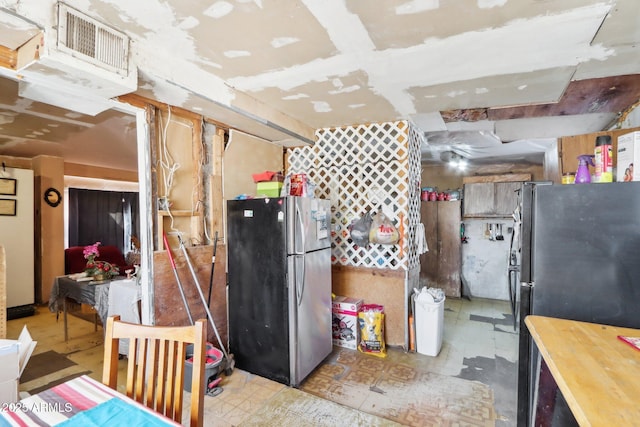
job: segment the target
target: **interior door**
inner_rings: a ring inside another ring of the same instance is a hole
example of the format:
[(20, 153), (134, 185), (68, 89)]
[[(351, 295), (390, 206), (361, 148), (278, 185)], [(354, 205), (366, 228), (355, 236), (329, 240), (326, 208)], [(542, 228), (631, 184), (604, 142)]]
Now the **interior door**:
[(421, 202), (421, 221), (424, 225), (426, 242), (429, 249), (426, 253), (420, 255), (420, 279), (427, 279), (427, 283), (436, 283), (438, 279), (438, 254), (439, 250), (438, 239), (438, 202)]
[(460, 229), (461, 217), (459, 201), (438, 202), (438, 230), (439, 257), (438, 280), (438, 286), (444, 290), (446, 296), (455, 297), (461, 297), (461, 250)]
[(442, 288), (446, 296), (461, 297), (461, 265), (462, 261), (461, 252), (460, 229), (461, 217), (459, 201), (444, 201), (440, 202), (421, 202), (421, 220), (425, 227), (425, 234), (429, 251), (420, 256), (420, 279), (426, 279), (426, 286)]

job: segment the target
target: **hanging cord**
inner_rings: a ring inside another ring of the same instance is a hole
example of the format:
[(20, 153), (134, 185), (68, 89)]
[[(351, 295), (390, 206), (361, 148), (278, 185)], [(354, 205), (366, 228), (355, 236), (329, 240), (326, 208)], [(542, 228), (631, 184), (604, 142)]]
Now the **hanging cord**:
[[(208, 145), (205, 141), (205, 133), (206, 129), (204, 120), (202, 120), (201, 125), (201, 134), (202, 136), (201, 141), (203, 153), (200, 164), (201, 170), (203, 164), (210, 165), (212, 161), (211, 150), (208, 149)], [(205, 214), (203, 214), (202, 218), (203, 222), (203, 229), (206, 243), (210, 243), (212, 240), (209, 234), (207, 218)], [(209, 199), (209, 210), (212, 210), (214, 201)], [(207, 169), (207, 174), (211, 173), (211, 169)], [(211, 180), (209, 180), (209, 186), (211, 186)], [(212, 190), (208, 192), (212, 195)], [(202, 200), (198, 203), (203, 204)]]
[[(198, 212), (203, 202), (201, 197), (203, 193), (202, 182), (203, 165), (206, 151), (206, 147), (203, 140), (204, 132), (203, 122), (201, 120), (201, 129), (200, 136), (201, 152), (199, 158), (193, 158), (193, 162), (196, 166), (197, 170), (196, 173), (197, 179), (196, 184), (192, 186), (191, 201), (192, 206), (191, 211), (192, 215)], [(201, 244), (200, 240), (191, 236), (191, 245), (197, 245)], [(192, 142), (194, 138), (195, 128), (191, 125), (192, 135)], [(203, 229), (206, 235), (206, 225)], [(196, 195), (201, 196), (196, 199)], [(195, 154), (192, 149), (192, 155)]]

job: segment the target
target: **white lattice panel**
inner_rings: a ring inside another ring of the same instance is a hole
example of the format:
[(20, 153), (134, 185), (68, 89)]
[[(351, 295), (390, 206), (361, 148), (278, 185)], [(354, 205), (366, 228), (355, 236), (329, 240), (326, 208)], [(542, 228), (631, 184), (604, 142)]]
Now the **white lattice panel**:
[[(419, 219), (419, 196), (420, 186), (419, 143), (416, 153), (412, 153), (416, 144), (410, 143), (408, 122), (391, 122), (354, 126), (336, 129), (322, 129), (317, 131), (317, 143), (312, 147), (289, 149), (289, 173), (307, 173), (309, 179), (316, 184), (315, 196), (332, 200), (332, 263), (344, 265), (396, 269), (405, 269), (415, 263), (415, 225)], [(349, 225), (369, 210), (377, 211), (379, 207), (393, 220), (396, 227), (404, 231), (401, 244), (395, 245), (370, 244), (366, 247), (359, 247), (350, 240)], [(417, 206), (412, 200), (417, 193)], [(418, 159), (417, 174), (414, 160)]]
[(412, 124), (409, 128), (409, 180), (410, 192), (408, 200), (408, 210), (407, 243), (408, 268), (411, 269), (418, 267), (420, 262), (416, 242), (416, 227), (421, 221), (420, 211), (421, 176), (422, 171), (421, 160), (421, 147), (424, 141), (423, 134), (417, 129)]

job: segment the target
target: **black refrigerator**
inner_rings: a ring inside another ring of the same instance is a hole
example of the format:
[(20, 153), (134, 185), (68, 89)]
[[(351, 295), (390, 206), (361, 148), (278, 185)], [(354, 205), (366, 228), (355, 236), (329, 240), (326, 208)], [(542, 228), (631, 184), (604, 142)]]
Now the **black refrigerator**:
[[(527, 315), (531, 314), (625, 327), (640, 328), (640, 182), (562, 185), (547, 183), (527, 183), (523, 185), (521, 195), (521, 209), (522, 217), (520, 239), (521, 260), (519, 305), (520, 322), (518, 377), (518, 426), (530, 426), (535, 413), (534, 398), (537, 392), (535, 386), (538, 375), (538, 352), (524, 322)], [(553, 414), (554, 425), (574, 425), (575, 421), (558, 391), (556, 408)]]
[(227, 219), (229, 348), (239, 369), (295, 387), (332, 352), (330, 205), (328, 200), (300, 197), (284, 197), (227, 201)]

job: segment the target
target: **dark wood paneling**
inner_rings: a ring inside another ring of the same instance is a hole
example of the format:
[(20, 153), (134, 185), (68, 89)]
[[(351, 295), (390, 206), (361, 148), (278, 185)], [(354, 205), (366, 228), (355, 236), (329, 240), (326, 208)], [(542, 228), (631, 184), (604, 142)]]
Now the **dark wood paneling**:
[(421, 221), (425, 228), (425, 237), (429, 251), (420, 255), (420, 277), (426, 279), (428, 283), (436, 283), (438, 279), (438, 218), (438, 202), (421, 202)]
[(420, 277), (427, 280), (426, 286), (440, 288), (444, 291), (446, 296), (455, 297), (461, 297), (461, 251), (460, 232), (461, 214), (459, 201), (445, 201), (441, 202), (421, 202), (421, 221), (425, 227), (425, 235), (429, 251), (420, 256)]
[(461, 219), (460, 202), (435, 202), (439, 204), (438, 211), (439, 265), (439, 279), (438, 283), (445, 293), (446, 296), (453, 297), (461, 297), (461, 251), (460, 228)]
[(503, 182), (495, 184), (495, 213), (498, 215), (511, 216), (518, 204), (519, 200), (518, 190), (522, 187), (522, 182)]
[(488, 112), (488, 119), (493, 121), (535, 117), (573, 115), (599, 113), (621, 112), (634, 103), (640, 98), (640, 74), (634, 74), (576, 81), (572, 81), (568, 86), (565, 92), (558, 102), (554, 103), (516, 107), (500, 108), (491, 108)]
[(495, 188), (494, 183), (473, 183), (469, 184), (464, 184), (464, 216), (473, 216), (490, 215), (494, 213), (494, 206)]
[[(594, 154), (595, 144), (597, 136), (608, 135), (612, 137), (612, 158), (614, 167), (617, 166), (617, 142), (620, 135), (640, 130), (640, 126), (639, 128), (622, 129), (611, 131), (606, 131), (574, 136), (564, 137), (560, 139), (560, 152), (561, 168), (562, 174), (569, 173), (576, 173), (578, 164), (577, 156), (585, 154)], [(593, 172), (593, 168), (589, 168)]]
[[(166, 251), (156, 251), (154, 255), (154, 312), (156, 325), (173, 326), (188, 325), (189, 321), (169, 259)], [(210, 311), (222, 340), (226, 347), (228, 339), (227, 328), (228, 323), (226, 297), (226, 247), (219, 244), (217, 248)], [(196, 286), (182, 251), (177, 249), (172, 249), (179, 278), (182, 284), (192, 317), (194, 321), (201, 318), (206, 319), (209, 324), (208, 329), (208, 341), (219, 347), (218, 343), (202, 302), (195, 287)], [(189, 247), (187, 251), (197, 277), (203, 294), (206, 299), (208, 295), (213, 245)]]

